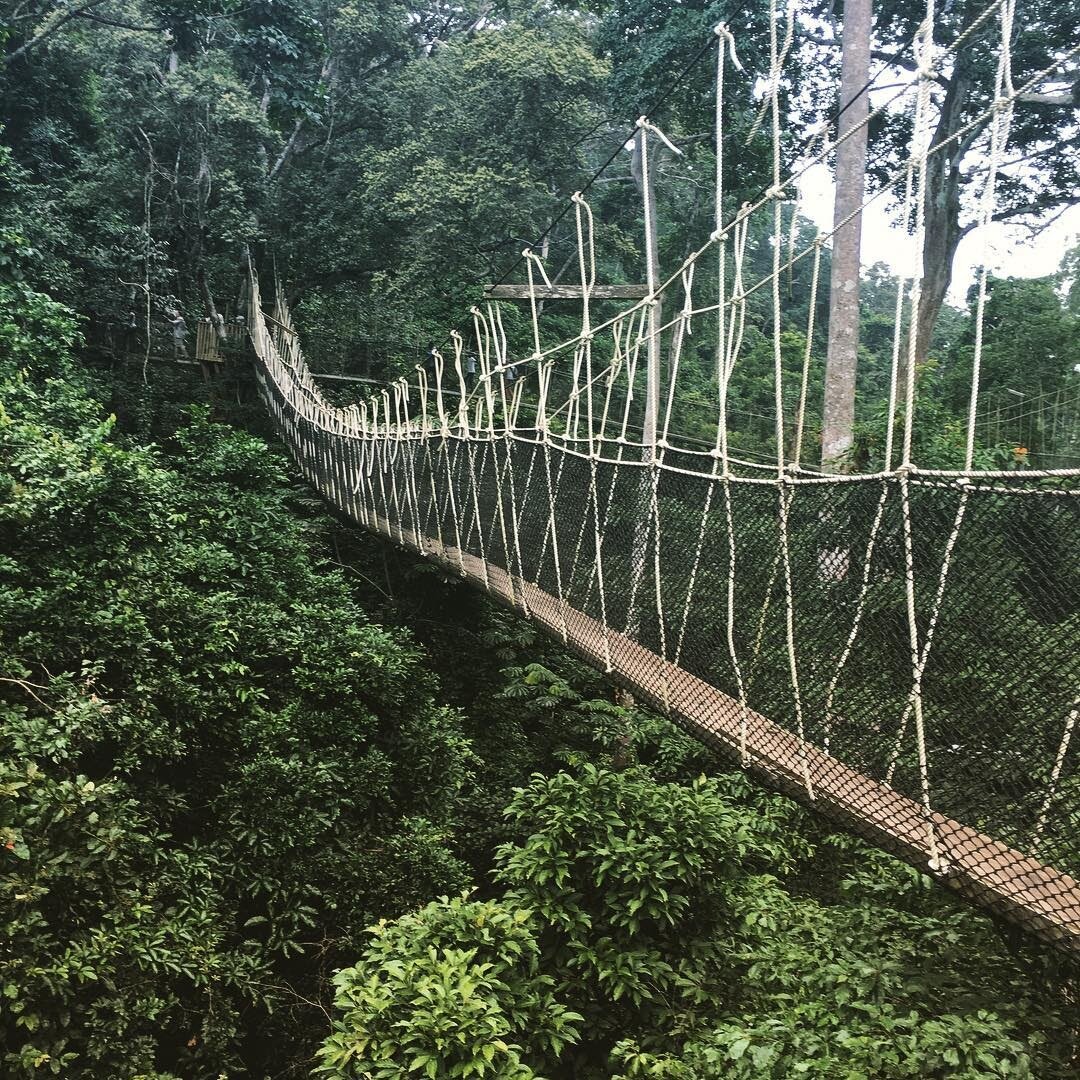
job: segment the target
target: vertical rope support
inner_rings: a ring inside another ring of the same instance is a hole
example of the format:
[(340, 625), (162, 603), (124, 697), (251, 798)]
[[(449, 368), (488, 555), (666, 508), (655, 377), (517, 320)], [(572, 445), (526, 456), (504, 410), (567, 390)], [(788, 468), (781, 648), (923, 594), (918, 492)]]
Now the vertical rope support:
[[(427, 417), (427, 402), (428, 388), (426, 374), (421, 367), (419, 374), (422, 387), (422, 399), (424, 403), (422, 442), (425, 465), (424, 470), (427, 476), (430, 493), (430, 507), (434, 514), (436, 537), (440, 556), (445, 556), (445, 545), (443, 537), (443, 516), (435, 480), (436, 468), (432, 458), (432, 440)], [(434, 374), (436, 382), (435, 393), (440, 432), (445, 425), (445, 418), (442, 411), (441, 390), (442, 356), (436, 352)], [(425, 517), (425, 535), (427, 530)]]
[(1001, 45), (995, 79), (993, 115), (991, 121), (989, 159), (983, 190), (981, 194), (980, 225), (982, 252), (979, 265), (974, 341), (965, 453), (965, 470), (971, 470), (974, 457), (975, 432), (982, 358), (989, 257), (989, 227), (996, 204), (996, 183), (1002, 155), (1009, 138), (1012, 120), (1013, 87), (1011, 69), (1011, 44), (1015, 11), (1015, 0), (1004, 0), (1000, 9)]
[[(810, 365), (812, 354), (815, 326), (815, 319), (820, 270), (820, 259), (823, 242), (819, 233), (814, 246), (806, 337), (793, 448), (793, 468), (798, 469), (801, 464), (801, 456), (804, 432)], [(793, 210), (793, 222), (796, 215)]]
[(551, 459), (551, 439), (545, 422), (542, 447), (548, 500), (549, 513), (537, 570), (538, 578), (541, 571), (546, 553), (547, 538), (551, 537), (557, 596), (559, 603), (561, 636), (564, 644), (568, 643), (568, 631), (566, 617), (567, 602), (564, 593), (558, 546), (556, 511), (556, 490), (552, 482)]
[(656, 454), (660, 372), (659, 304), (654, 237), (654, 208), (650, 197), (652, 190), (649, 157), (649, 132), (653, 128), (643, 115), (637, 122), (640, 145), (642, 181), (642, 198), (645, 234), (647, 297), (645, 307), (648, 325), (647, 335), (646, 398), (642, 435), (643, 464), (639, 485), (639, 517), (633, 541), (632, 569), (625, 633), (634, 638), (639, 637), (636, 610), (637, 595), (645, 572), (651, 529), (649, 525), (642, 526), (640, 518), (642, 512), (648, 513), (648, 521), (652, 521), (652, 473), (656, 468)]
[[(911, 708), (915, 723), (921, 799), (924, 816), (930, 868), (933, 872), (943, 872), (948, 866), (939, 853), (937, 834), (932, 815), (929, 772), (922, 699), (922, 678), (924, 665), (921, 661), (916, 606), (910, 482), (917, 348), (918, 313), (921, 299), (921, 278), (916, 277), (913, 283), (906, 377), (903, 452), (900, 478), (905, 566), (905, 594), (912, 668)], [(929, 124), (930, 84), (934, 73), (933, 54), (934, 0), (927, 0), (925, 19), (916, 40), (916, 58), (919, 70), (919, 85), (916, 104), (915, 135), (919, 165), (918, 200), (916, 210), (916, 247), (920, 265), (924, 254), (927, 187), (927, 166), (930, 136)], [(961, 501), (953, 536), (957, 535), (966, 502), (966, 492)], [(941, 580), (943, 590), (948, 561), (943, 564)]]
[[(894, 445), (898, 394), (899, 364), (903, 336), (902, 332), (905, 290), (905, 279), (901, 271), (897, 276), (897, 291), (894, 315), (894, 329), (891, 359), (883, 469), (887, 472), (893, 469)], [(909, 160), (905, 170), (905, 189), (902, 220), (906, 222), (910, 220), (914, 181), (912, 164)]]
[(784, 476), (778, 485), (779, 494), (781, 555), (785, 587), (785, 633), (790, 681), (792, 688), (797, 730), (800, 746), (800, 764), (805, 788), (809, 799), (813, 800), (815, 796), (809, 769), (795, 640), (794, 607), (794, 596), (790, 560), (789, 537), (789, 520), (790, 506), (794, 495), (793, 486), (788, 478)]
[[(734, 228), (734, 251), (738, 268), (733, 290), (730, 324), (727, 315), (728, 299), (726, 293), (727, 233), (723, 225), (724, 185), (724, 124), (723, 117), (725, 60), (723, 43), (728, 43), (733, 65), (741, 71), (735, 52), (734, 39), (725, 24), (721, 23), (714, 29), (721, 40), (717, 60), (715, 111), (715, 174), (714, 237), (717, 243), (718, 281), (718, 297), (716, 362), (718, 389), (718, 420), (713, 472), (718, 458), (721, 468), (728, 561), (727, 566), (725, 606), (725, 637), (729, 657), (735, 677), (739, 704), (739, 726), (738, 749), (742, 767), (748, 767), (748, 701), (735, 641), (735, 597), (737, 550), (732, 503), (727, 411), (728, 386), (734, 365), (737, 312), (734, 303), (735, 289), (741, 290), (741, 268), (740, 223), (745, 207), (741, 207)], [(713, 487), (711, 483), (704, 509), (687, 602), (687, 616), (700, 552), (703, 546)], [(686, 623), (685, 617), (678, 649), (680, 656)]]
[(1044, 798), (1030, 844), (1030, 850), (1033, 855), (1038, 851), (1053, 801), (1056, 795), (1058, 783), (1069, 748), (1072, 737), (1080, 712), (1080, 693), (1077, 694), (1066, 720), (1062, 736), (1048, 782), (1046, 794)]
[(722, 479), (725, 510), (725, 520), (728, 543), (728, 565), (725, 612), (726, 640), (729, 655), (736, 678), (739, 704), (739, 750), (740, 760), (744, 768), (750, 764), (748, 752), (748, 727), (749, 711), (747, 691), (736, 649), (734, 624), (735, 618), (736, 546), (731, 491), (732, 479), (725, 466), (725, 471)]

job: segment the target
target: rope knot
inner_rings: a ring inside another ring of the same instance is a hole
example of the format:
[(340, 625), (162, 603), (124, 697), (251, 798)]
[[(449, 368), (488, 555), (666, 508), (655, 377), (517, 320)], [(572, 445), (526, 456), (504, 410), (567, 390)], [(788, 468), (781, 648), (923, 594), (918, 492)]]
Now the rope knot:
[(928, 868), (934, 875), (945, 876), (949, 874), (951, 870), (951, 865), (946, 857), (936, 854), (929, 859), (927, 864)]
[(785, 184), (780, 183), (770, 187), (766, 193), (766, 198), (769, 200), (781, 198), (785, 192)]
[[(720, 22), (714, 28), (714, 34), (723, 41), (727, 43), (730, 58), (733, 66), (740, 72), (745, 71), (736, 54), (735, 47), (735, 38), (725, 22)], [(723, 48), (723, 44), (721, 44), (721, 51)]]

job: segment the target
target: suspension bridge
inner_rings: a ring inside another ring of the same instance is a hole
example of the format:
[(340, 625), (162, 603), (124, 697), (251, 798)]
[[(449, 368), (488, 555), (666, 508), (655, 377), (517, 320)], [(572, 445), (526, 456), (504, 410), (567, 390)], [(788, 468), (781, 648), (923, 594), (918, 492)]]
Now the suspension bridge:
[[(361, 526), (438, 563), (514, 608), (629, 690), (762, 779), (891, 851), (979, 904), (1064, 949), (1080, 950), (1080, 776), (1073, 737), (1080, 708), (1080, 469), (997, 470), (976, 468), (981, 332), (976, 335), (964, 461), (953, 469), (924, 468), (913, 458), (918, 411), (913, 324), (921, 282), (900, 283), (883, 465), (866, 474), (821, 473), (802, 461), (816, 307), (810, 302), (801, 380), (786, 378), (781, 358), (781, 276), (797, 263), (812, 267), (812, 296), (827, 232), (803, 248), (786, 235), (782, 204), (798, 178), (780, 174), (778, 75), (785, 51), (774, 19), (770, 86), (761, 110), (774, 124), (774, 182), (768, 192), (723, 221), (723, 76), (731, 35), (718, 27), (716, 226), (704, 244), (664, 277), (649, 249), (656, 207), (644, 198), (648, 282), (639, 289), (598, 285), (593, 209), (581, 194), (572, 201), (578, 281), (560, 294), (536, 251), (524, 252), (525, 281), (507, 293), (527, 303), (531, 343), (513, 355), (498, 293), (472, 312), (472, 331), (369, 399), (340, 408), (327, 399), (309, 368), (281, 286), (267, 312), (253, 271), (248, 322), (261, 396), (300, 470), (333, 506)], [(732, 446), (728, 408), (756, 293), (771, 301), (775, 456), (765, 463)], [(926, 241), (922, 207), (929, 159), (949, 146), (933, 143), (928, 83), (949, 52), (935, 47), (929, 15), (915, 42), (917, 70), (883, 109), (909, 95), (914, 134), (911, 157), (884, 188), (903, 195), (916, 254)], [(1014, 100), (1053, 73), (1052, 69), (1014, 87), (1007, 62), (1014, 4), (1001, 0), (983, 18), (998, 20), (1004, 44), (985, 124), (986, 158), (978, 214), (988, 224)], [(713, 365), (710, 439), (687, 435), (680, 421), (688, 356), (701, 356), (704, 342)], [(580, 329), (568, 339), (546, 340), (543, 301), (571, 295), (580, 307)], [(751, 218), (770, 220), (772, 269), (752, 280), (746, 257)], [(637, 123), (646, 193), (664, 133), (644, 116)], [(974, 311), (980, 329), (987, 288), (983, 274)], [(831, 150), (824, 144), (797, 166), (803, 172)]]

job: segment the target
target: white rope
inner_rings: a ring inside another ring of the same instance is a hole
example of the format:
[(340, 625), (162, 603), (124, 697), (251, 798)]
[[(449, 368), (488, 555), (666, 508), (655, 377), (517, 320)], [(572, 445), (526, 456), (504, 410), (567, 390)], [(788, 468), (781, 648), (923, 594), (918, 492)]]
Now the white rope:
[(972, 368), (965, 453), (965, 469), (971, 470), (974, 458), (975, 432), (982, 358), (989, 257), (989, 228), (996, 206), (996, 183), (1003, 154), (1008, 141), (1012, 120), (1012, 95), (1014, 91), (1011, 68), (1011, 45), (1015, 12), (1015, 0), (1005, 0), (1000, 9), (1001, 45), (999, 49), (994, 91), (995, 111), (991, 121), (990, 134), (989, 162), (981, 196), (979, 228), (981, 233), (982, 251), (979, 265)]
[(801, 378), (799, 400), (797, 410), (793, 454), (793, 464), (796, 469), (800, 466), (803, 440), (810, 367), (814, 340), (815, 318), (819, 280), (821, 245), (819, 241), (815, 249), (811, 278), (806, 337)]
[(1066, 719), (1062, 736), (1048, 782), (1046, 794), (1040, 810), (1030, 845), (1031, 854), (1035, 854), (1041, 844), (1050, 809), (1057, 792), (1057, 787), (1077, 721), (1080, 716), (1080, 694), (1079, 692)]
[[(912, 456), (916, 393), (917, 323), (922, 284), (918, 276), (897, 294), (898, 329), (908, 302), (908, 339), (894, 338), (884, 472), (860, 477), (821, 477), (802, 467), (821, 249), (830, 232), (797, 254), (798, 205), (785, 238), (779, 151), (781, 73), (793, 40), (794, 6), (788, 4), (783, 44), (776, 0), (770, 0), (770, 77), (759, 120), (769, 111), (774, 144), (770, 191), (723, 224), (723, 80), (726, 54), (739, 69), (732, 33), (718, 25), (715, 227), (707, 245), (689, 255), (666, 281), (653, 273), (652, 208), (645, 202), (648, 297), (602, 321), (594, 303), (597, 263), (592, 209), (579, 193), (574, 199), (583, 313), (577, 336), (544, 349), (536, 278), (552, 286), (541, 257), (525, 250), (532, 363), (538, 373), (535, 418), (525, 378), (517, 379), (500, 306), (473, 309), (473, 330), (481, 371), (471, 388), (462, 369), (464, 339), (452, 334), (459, 402), (447, 402), (444, 359), (435, 351), (433, 376), (419, 366), (415, 390), (403, 379), (361, 409), (339, 410), (326, 400), (305, 362), (280, 283), (275, 288), (274, 327), (263, 321), (257, 288), (252, 288), (251, 334), (261, 361), (256, 370), (262, 392), (303, 473), (353, 516), (416, 547), (432, 537), (445, 555), (452, 527), (461, 573), (475, 542), (485, 583), (499, 533), (513, 602), (529, 613), (523, 590), (528, 541), (544, 530), (535, 583), (547, 572), (547, 546), (551, 545), (563, 640), (568, 640), (569, 603), (588, 609), (597, 586), (607, 669), (612, 667), (607, 591), (627, 584), (608, 574), (604, 556), (621, 469), (642, 470), (626, 479), (643, 494), (630, 574), (627, 632), (638, 633), (636, 610), (650, 545), (661, 660), (667, 661), (670, 630), (677, 665), (693, 632), (701, 565), (711, 553), (710, 523), (720, 483), (727, 545), (726, 639), (740, 704), (739, 752), (749, 761), (749, 691), (761, 652), (777, 577), (783, 571), (785, 646), (800, 749), (799, 770), (809, 798), (814, 797), (804, 726), (791, 528), (796, 487), (826, 483), (878, 483), (879, 489), (851, 625), (824, 696), (824, 744), (829, 752), (839, 686), (863, 626), (890, 486), (897, 483), (903, 524), (904, 588), (912, 678), (887, 778), (890, 783), (912, 719), (930, 866), (945, 869), (932, 811), (929, 756), (924, 720), (923, 681), (966, 508), (976, 490), (1012, 490), (1016, 474), (973, 469), (987, 277), (980, 274), (964, 469), (915, 471)], [(728, 412), (732, 379), (747, 329), (749, 296), (771, 285), (776, 448), (771, 478), (747, 472), (761, 465), (732, 455)], [(736, 590), (740, 582), (734, 499), (741, 485), (765, 483), (776, 487), (779, 539), (745, 684), (736, 646)], [(915, 254), (925, 250), (928, 160), (957, 137), (932, 144), (929, 83), (948, 51), (934, 58), (932, 1), (916, 43), (915, 153), (885, 190), (904, 180), (906, 206), (915, 211)], [(949, 487), (955, 477), (964, 480), (923, 634), (918, 622), (914, 516), (911, 492), (919, 485)], [(668, 624), (662, 562), (672, 559), (670, 534), (661, 535), (662, 475), (695, 477), (707, 482), (682, 603)], [(679, 394), (680, 370), (695, 361), (689, 343), (697, 318), (716, 312), (717, 430), (712, 446), (672, 431), (686, 413)], [(814, 258), (793, 445), (786, 443), (781, 341), (781, 274), (811, 252)], [(1016, 95), (1007, 54), (1016, 0), (998, 0), (1002, 37), (989, 130), (988, 168), (981, 186), (980, 223), (988, 224)], [(663, 414), (638, 429), (641, 348), (656, 348), (670, 330)], [(746, 274), (751, 215), (771, 201), (773, 205), (771, 272), (747, 286)], [(571, 458), (587, 463), (591, 522), (568, 522), (559, 491)], [(1067, 719), (1031, 846), (1037, 847), (1056, 796), (1080, 702)], [(694, 303), (697, 259), (714, 243), (717, 249), (717, 304)], [(1019, 494), (1070, 495), (1061, 488), (1031, 486), (1039, 479), (1080, 475), (1079, 470), (1026, 471)], [(642, 167), (649, 191), (649, 138), (680, 151), (649, 119), (639, 119)], [(582, 599), (577, 564), (590, 530), (593, 552)], [(903, 409), (903, 445), (894, 471), (893, 418)], [(660, 302), (681, 287), (683, 294), (664, 322)], [(824, 146), (799, 165), (797, 177), (832, 150)], [(495, 513), (482, 520), (480, 494), (496, 497)], [(599, 467), (611, 469), (605, 500)], [(567, 542), (575, 544), (565, 580)], [(900, 380), (902, 349), (906, 348), (906, 376)], [(661, 699), (669, 706), (666, 676)]]
[(780, 519), (780, 547), (785, 589), (785, 637), (789, 674), (792, 689), (800, 756), (800, 764), (805, 788), (809, 799), (813, 800), (815, 796), (810, 775), (804, 725), (802, 696), (800, 686), (795, 639), (794, 596), (790, 561), (789, 538), (789, 513), (794, 491), (784, 478), (778, 484)]
[(872, 560), (878, 534), (883, 518), (890, 486), (888, 481), (883, 481), (881, 492), (868, 538), (863, 563), (863, 571), (854, 615), (850, 631), (829, 683), (826, 694), (823, 747), (826, 753), (830, 752), (832, 731), (835, 718), (834, 709), (835, 695), (842, 675), (853, 649), (862, 621), (870, 585)]

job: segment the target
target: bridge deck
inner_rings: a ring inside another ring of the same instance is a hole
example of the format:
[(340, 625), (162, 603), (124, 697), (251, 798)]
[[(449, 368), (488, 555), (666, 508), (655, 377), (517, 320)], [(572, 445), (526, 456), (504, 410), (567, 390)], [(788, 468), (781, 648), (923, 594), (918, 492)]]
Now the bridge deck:
[[(534, 585), (472, 555), (376, 518), (375, 532), (423, 554), (483, 588), (499, 600), (527, 614), (584, 659), (605, 671), (654, 707), (674, 717), (698, 737), (728, 755), (739, 755), (741, 707), (736, 700)], [(865, 776), (750, 710), (745, 737), (750, 769), (770, 784), (807, 803), (807, 776), (813, 793), (812, 806), (926, 871), (930, 855), (925, 815), (919, 803)], [(974, 829), (936, 813), (933, 817), (939, 845), (949, 860), (949, 870), (939, 878), (951, 888), (996, 912), (1018, 921), (1070, 951), (1080, 951), (1080, 882)]]

